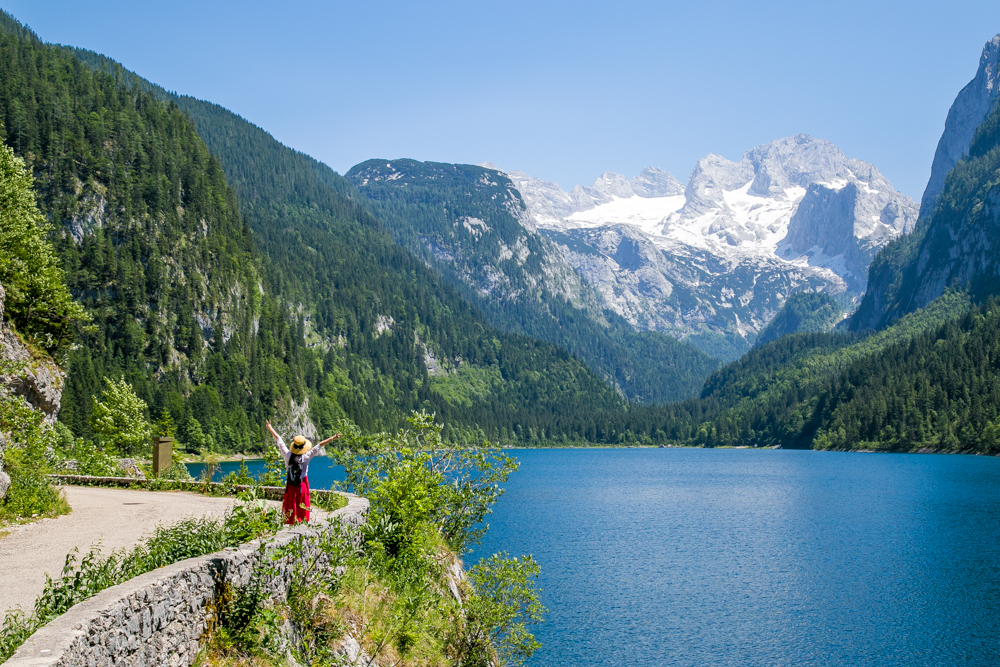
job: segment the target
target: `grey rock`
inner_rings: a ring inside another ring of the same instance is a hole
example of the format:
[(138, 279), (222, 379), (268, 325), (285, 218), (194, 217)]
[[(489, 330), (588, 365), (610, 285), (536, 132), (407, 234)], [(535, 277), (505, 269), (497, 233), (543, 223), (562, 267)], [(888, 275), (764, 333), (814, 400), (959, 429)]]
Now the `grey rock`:
[(637, 196), (648, 198), (680, 195), (684, 193), (684, 186), (670, 173), (655, 167), (645, 167), (641, 173), (629, 181), (632, 190)]
[(939, 142), (933, 159), (930, 177), (921, 200), (920, 217), (931, 214), (938, 196), (943, 189), (946, 176), (962, 157), (966, 155), (976, 129), (985, 119), (1000, 96), (1000, 33), (985, 43), (975, 78), (960, 91), (948, 113), (943, 134)]
[(694, 218), (717, 210), (720, 218), (732, 218), (732, 213), (724, 199), (724, 191), (736, 189), (746, 185), (753, 177), (752, 165), (746, 160), (736, 163), (716, 154), (711, 154), (699, 160), (691, 174), (684, 192), (686, 201), (680, 212), (681, 218)]
[(0, 499), (3, 499), (10, 487), (11, 481), (9, 475), (3, 471), (2, 463), (0, 463)]
[(519, 171), (511, 171), (506, 173), (516, 186), (522, 197), (537, 218), (558, 220), (569, 216), (578, 210), (572, 197), (561, 189), (557, 183), (534, 178), (526, 173)]
[(810, 183), (850, 177), (847, 158), (832, 142), (814, 138), (804, 133), (771, 142), (748, 151), (743, 158), (752, 166), (755, 177), (748, 192), (761, 196), (784, 196), (784, 190), (792, 186), (807, 187)]
[(32, 354), (3, 319), (4, 313), (5, 291), (0, 284), (0, 360), (4, 361), (10, 368), (6, 374), (0, 374), (0, 390), (22, 397), (31, 407), (43, 413), (45, 422), (50, 424), (54, 422), (59, 410), (65, 375), (51, 358)]

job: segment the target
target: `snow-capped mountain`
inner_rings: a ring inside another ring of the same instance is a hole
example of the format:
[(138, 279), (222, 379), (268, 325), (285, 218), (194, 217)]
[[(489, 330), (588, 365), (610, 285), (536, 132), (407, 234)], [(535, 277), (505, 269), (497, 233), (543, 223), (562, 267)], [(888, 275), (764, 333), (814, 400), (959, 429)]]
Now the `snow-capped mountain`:
[(636, 328), (667, 331), (718, 354), (718, 336), (728, 337), (735, 355), (771, 318), (792, 291), (826, 291), (846, 305), (856, 302), (865, 290), (868, 266), (876, 250), (888, 241), (912, 229), (919, 213), (913, 201), (896, 191), (872, 164), (848, 158), (830, 142), (799, 134), (754, 148), (737, 163), (713, 154), (698, 161), (685, 188), (667, 172), (649, 167), (632, 180), (608, 171), (590, 187), (577, 187), (567, 194), (554, 183), (541, 181), (519, 171), (507, 172), (519, 190), (540, 231), (558, 244), (567, 260), (598, 290), (605, 307), (628, 319)]

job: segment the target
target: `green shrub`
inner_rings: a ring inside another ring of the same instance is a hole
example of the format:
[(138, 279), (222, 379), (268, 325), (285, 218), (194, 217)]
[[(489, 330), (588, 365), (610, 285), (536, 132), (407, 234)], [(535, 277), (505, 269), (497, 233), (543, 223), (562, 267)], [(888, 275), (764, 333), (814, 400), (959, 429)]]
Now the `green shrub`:
[(441, 437), (442, 425), (435, 423), (433, 416), (420, 411), (408, 419), (410, 427), (392, 435), (383, 433), (363, 437), (352, 424), (342, 423), (344, 447), (335, 454), (335, 461), (346, 468), (344, 487), (371, 500), (371, 518), (376, 521), (384, 513), (402, 534), (399, 539), (405, 540), (416, 534), (423, 521), (432, 524), (459, 554), (479, 542), (488, 527), (483, 521), (503, 492), (501, 485), (518, 466), (517, 461), (485, 443), (481, 445), (468, 445), (446, 442)]
[(456, 662), (464, 667), (490, 667), (494, 665), (509, 666), (522, 665), (540, 645), (528, 630), (528, 625), (542, 621), (544, 611), (534, 586), (540, 569), (532, 557), (512, 558), (504, 554), (495, 554), (489, 558), (482, 560), (469, 571), (469, 592), (463, 603), (463, 622), (453, 636), (452, 645)]
[(136, 395), (130, 384), (123, 379), (117, 380), (105, 378), (105, 387), (100, 400), (94, 397), (91, 425), (101, 444), (106, 449), (117, 452), (124, 456), (134, 456), (146, 451), (149, 446), (152, 429), (145, 416), (147, 404)]
[(45, 453), (39, 448), (31, 445), (27, 447), (8, 447), (3, 454), (4, 468), (11, 478), (11, 485), (0, 506), (0, 519), (10, 520), (34, 516), (63, 514), (69, 511), (69, 507), (61, 493), (51, 484), (47, 476), (49, 468), (43, 459), (38, 458)]
[(81, 475), (114, 477), (123, 475), (116, 458), (107, 453), (104, 448), (82, 438), (75, 441), (72, 449), (69, 453), (79, 464), (77, 472)]
[[(9, 441), (2, 454), (3, 467), (12, 480), (6, 496), (0, 501), (0, 520), (16, 520), (37, 515), (53, 515), (65, 513), (69, 510), (64, 498), (51, 484), (46, 475), (50, 471), (52, 462), (49, 452), (56, 442), (55, 431), (44, 425), (42, 413), (32, 410), (20, 397), (0, 396), (0, 431), (9, 434)], [(0, 371), (11, 372), (8, 365)]]

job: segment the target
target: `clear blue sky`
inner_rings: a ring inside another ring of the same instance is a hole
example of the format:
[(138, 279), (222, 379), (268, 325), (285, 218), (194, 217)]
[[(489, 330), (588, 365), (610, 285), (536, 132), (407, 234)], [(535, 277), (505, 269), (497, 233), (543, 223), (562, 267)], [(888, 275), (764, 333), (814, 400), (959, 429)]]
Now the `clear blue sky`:
[(279, 140), (319, 159), (341, 172), (371, 157), (478, 163), (487, 160), (571, 187), (592, 182), (605, 169), (633, 175), (646, 165), (660, 166), (685, 181), (696, 160), (711, 151), (736, 160), (752, 146), (800, 132), (832, 140), (850, 156), (873, 162), (904, 193), (919, 200), (948, 108), (959, 90), (974, 76), (984, 41), (1000, 31), (1000, 2), (964, 0), (946, 2), (691, 2), (443, 2), (333, 1), (259, 2), (92, 0), (5, 0), (0, 5), (37, 31), (43, 40), (88, 48), (106, 55), (164, 87), (221, 104), (271, 132)]

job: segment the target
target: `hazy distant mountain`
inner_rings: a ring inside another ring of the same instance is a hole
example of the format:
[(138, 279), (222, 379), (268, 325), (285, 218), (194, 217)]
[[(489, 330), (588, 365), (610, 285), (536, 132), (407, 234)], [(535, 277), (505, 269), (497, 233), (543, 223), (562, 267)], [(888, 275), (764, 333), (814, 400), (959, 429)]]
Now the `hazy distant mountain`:
[(869, 263), (877, 249), (914, 227), (918, 209), (912, 200), (897, 192), (873, 165), (849, 158), (829, 142), (800, 134), (753, 148), (738, 163), (713, 154), (698, 161), (684, 190), (673, 176), (650, 167), (633, 179), (606, 172), (590, 188), (576, 187), (570, 193), (518, 171), (508, 172), (527, 204), (539, 229), (558, 244), (567, 260), (598, 290), (604, 307), (616, 312), (637, 328), (669, 332), (715, 354), (731, 358), (743, 352), (793, 291), (826, 291), (848, 307), (864, 294)]
[(992, 109), (1000, 93), (1000, 33), (986, 43), (981, 56), (978, 70), (973, 80), (960, 91), (947, 116), (944, 132), (938, 144), (932, 165), (931, 175), (921, 201), (921, 217), (933, 214), (933, 206), (944, 186), (946, 176), (961, 158), (966, 155), (976, 129), (985, 119)]

